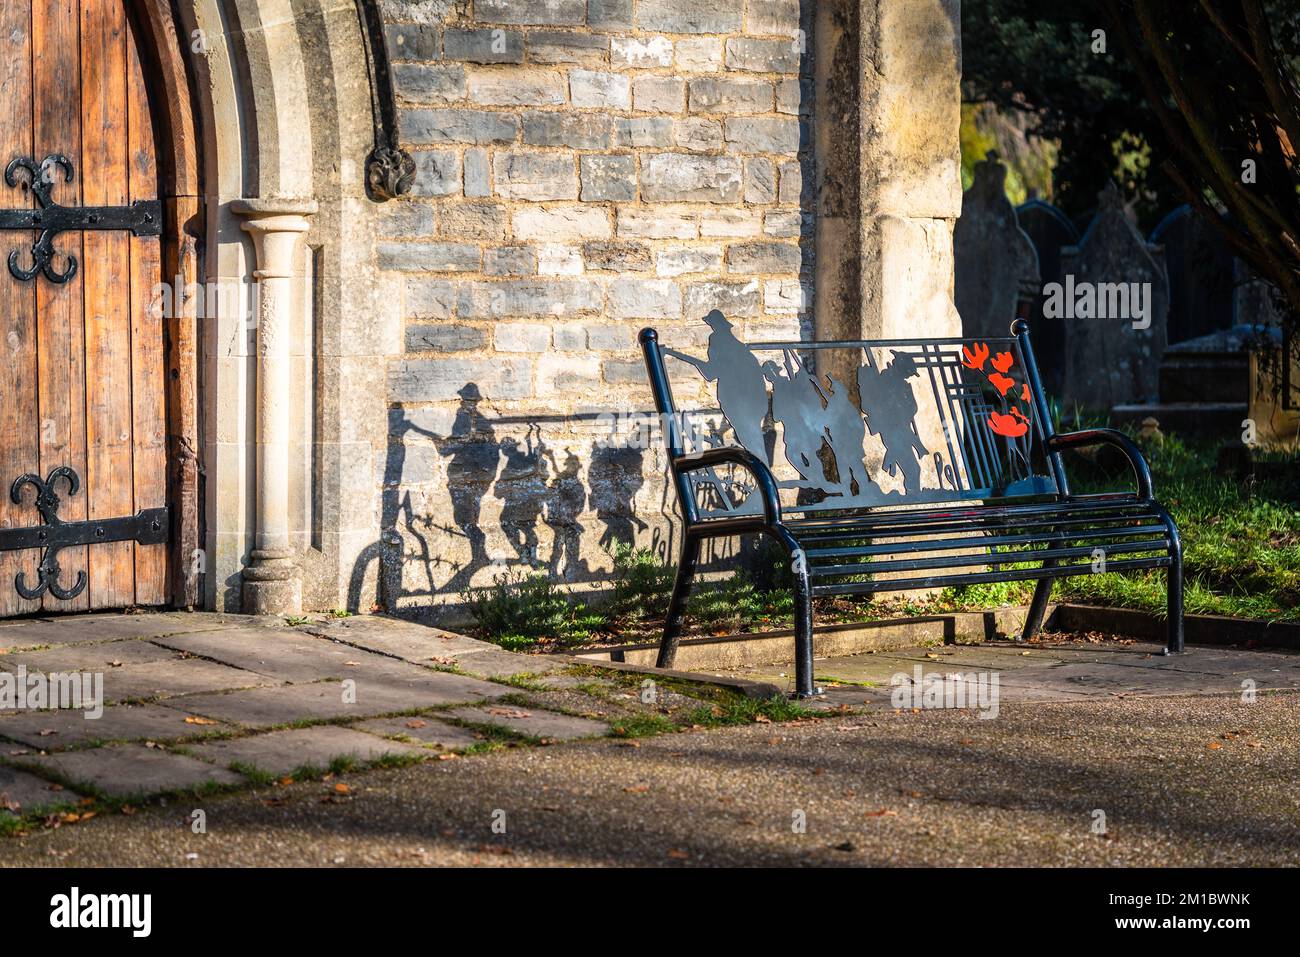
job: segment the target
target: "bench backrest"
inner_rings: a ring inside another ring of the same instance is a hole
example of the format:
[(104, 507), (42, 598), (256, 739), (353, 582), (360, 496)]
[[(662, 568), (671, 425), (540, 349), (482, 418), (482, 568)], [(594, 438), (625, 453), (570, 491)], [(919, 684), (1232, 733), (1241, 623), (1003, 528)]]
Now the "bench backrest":
[[(836, 342), (742, 342), (730, 322), (716, 310), (704, 319), (710, 331), (703, 347), (681, 352), (660, 341), (654, 330), (643, 330), (641, 341), (669, 456), (677, 457), (718, 445), (740, 445), (769, 465), (781, 488), (784, 510), (802, 512), (912, 505), (922, 503), (1057, 495), (1063, 482), (1059, 456), (1042, 454), (1051, 421), (1028, 341), (1027, 324), (1019, 320), (1010, 337), (993, 339), (927, 339)], [(757, 506), (744, 474), (705, 470), (691, 476), (698, 509), (707, 515), (747, 512)], [(675, 403), (670, 371), (683, 395), (693, 394), (686, 409)]]

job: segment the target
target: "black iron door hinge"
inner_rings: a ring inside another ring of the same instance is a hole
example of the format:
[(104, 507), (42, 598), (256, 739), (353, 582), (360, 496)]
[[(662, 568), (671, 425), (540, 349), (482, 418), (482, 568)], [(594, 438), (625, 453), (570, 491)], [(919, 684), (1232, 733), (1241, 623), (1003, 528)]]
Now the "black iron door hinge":
[(65, 522), (57, 516), (61, 500), (54, 487), (60, 478), (66, 482), (69, 497), (75, 496), (80, 488), (80, 477), (71, 467), (62, 466), (52, 469), (43, 481), (39, 475), (30, 473), (19, 476), (11, 485), (10, 496), (14, 504), (21, 504), (23, 487), (30, 484), (36, 491), (35, 505), (45, 524), (27, 527), (0, 529), (0, 552), (39, 548), (45, 549), (38, 567), (38, 581), (34, 587), (28, 587), (23, 571), (15, 576), (15, 587), (20, 596), (29, 600), (36, 599), (47, 591), (59, 600), (70, 600), (80, 594), (88, 583), (85, 572), (79, 570), (76, 582), (68, 589), (60, 583), (61, 570), (57, 560), (58, 552), (63, 548), (119, 541), (134, 541), (140, 544), (156, 544), (166, 542), (169, 536), (169, 510), (165, 507), (142, 510), (131, 516), (72, 522)]
[[(62, 154), (49, 154), (38, 166), (31, 157), (19, 156), (9, 162), (4, 171), (5, 182), (10, 188), (29, 189), (38, 201), (35, 209), (0, 209), (0, 230), (41, 230), (31, 249), (31, 265), (21, 266), (19, 250), (12, 250), (8, 257), (8, 267), (12, 276), (21, 281), (30, 281), (40, 274), (54, 284), (66, 283), (76, 274), (78, 263), (73, 255), (67, 254), (67, 265), (61, 273), (52, 266), (55, 254), (54, 239), (60, 232), (88, 230), (128, 230), (137, 236), (161, 235), (162, 223), (161, 203), (157, 200), (138, 201), (127, 206), (65, 207), (54, 201), (51, 194), (59, 169), (63, 171), (65, 183), (73, 180), (72, 161)], [(19, 177), (20, 170), (28, 175)]]

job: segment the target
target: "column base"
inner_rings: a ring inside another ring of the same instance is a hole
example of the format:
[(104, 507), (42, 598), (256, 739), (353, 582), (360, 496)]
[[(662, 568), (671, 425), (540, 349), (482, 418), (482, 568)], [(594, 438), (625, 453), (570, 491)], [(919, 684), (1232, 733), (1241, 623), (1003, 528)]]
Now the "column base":
[(251, 556), (252, 563), (244, 568), (242, 574), (243, 579), (241, 599), (241, 608), (244, 614), (267, 615), (302, 614), (302, 587), (299, 569), (291, 562), (291, 552), (254, 549)]

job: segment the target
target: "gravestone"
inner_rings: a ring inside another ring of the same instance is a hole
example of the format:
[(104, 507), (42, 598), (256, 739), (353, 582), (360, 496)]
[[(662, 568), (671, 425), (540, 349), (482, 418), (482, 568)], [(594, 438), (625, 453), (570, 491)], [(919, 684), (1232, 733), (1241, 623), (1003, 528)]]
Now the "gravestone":
[(1147, 243), (1127, 216), (1119, 190), (1112, 181), (1099, 195), (1099, 208), (1079, 244), (1061, 250), (1061, 281), (1044, 287), (1043, 320), (1060, 322), (1065, 338), (1064, 379), (1060, 393), (1063, 405), (1108, 411), (1116, 405), (1157, 401), (1158, 395), (1159, 367), (1167, 342), (1166, 325), (1170, 290), (1161, 248)]
[[(1019, 226), (1031, 239), (1037, 255), (1041, 285), (1061, 282), (1061, 252), (1063, 248), (1076, 245), (1081, 236), (1066, 214), (1053, 204), (1040, 199), (1031, 199), (1016, 209)], [(1065, 335), (1059, 320), (1045, 320), (1043, 314), (1043, 299), (1040, 295), (1035, 298), (1029, 317), (1033, 345), (1044, 387), (1052, 394), (1058, 394), (1063, 384), (1065, 357)]]
[(954, 228), (955, 286), (955, 303), (962, 320), (963, 336), (970, 338), (1006, 337), (1016, 313), (1017, 301), (1023, 286), (1036, 287), (1039, 279), (1039, 265), (1032, 241), (1018, 224), (1015, 210), (1005, 194), (1006, 167), (998, 161), (996, 152), (990, 151), (985, 159), (975, 165), (973, 185), (963, 196), (962, 213)]
[(1173, 344), (1200, 338), (1229, 328), (1234, 324), (1233, 281), (1234, 258), (1214, 226), (1195, 213), (1190, 205), (1183, 205), (1166, 216), (1150, 235), (1149, 242), (1164, 247), (1169, 286), (1168, 343)]

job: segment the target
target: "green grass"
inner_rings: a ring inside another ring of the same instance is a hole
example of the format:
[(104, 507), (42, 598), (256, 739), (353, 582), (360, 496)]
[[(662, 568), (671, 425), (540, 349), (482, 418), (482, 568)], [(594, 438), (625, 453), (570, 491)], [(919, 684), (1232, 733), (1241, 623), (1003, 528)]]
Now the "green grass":
[[(1185, 612), (1275, 620), (1300, 620), (1300, 463), (1293, 457), (1259, 456), (1252, 472), (1244, 476), (1218, 467), (1216, 449), (1209, 444), (1184, 442), (1171, 435), (1158, 444), (1148, 443), (1143, 449), (1152, 470), (1157, 498), (1167, 506), (1180, 530), (1184, 548)], [(1053, 598), (1136, 609), (1161, 614), (1165, 611), (1165, 572), (1156, 570), (1077, 576), (1058, 581)], [(1076, 455), (1066, 460), (1074, 491), (1097, 492), (1131, 487), (1127, 464), (1109, 456), (1090, 461)], [(1027, 603), (1033, 590), (1033, 582), (987, 584), (945, 590), (939, 603), (955, 608)]]
[(766, 719), (770, 722), (782, 722), (807, 717), (813, 713), (786, 697), (774, 697), (763, 699), (755, 699), (733, 694), (717, 699), (713, 705), (702, 706), (687, 713), (684, 718), (686, 724), (713, 727), (749, 724)]
[(469, 610), (483, 633), (491, 640), (510, 650), (526, 649), (546, 638), (556, 639), (565, 644), (580, 644), (589, 640), (608, 623), (606, 616), (571, 598), (545, 574), (508, 572), (495, 577), (493, 585), (481, 590), (466, 592), (463, 597)]

